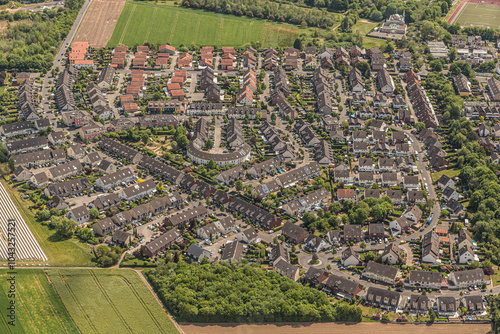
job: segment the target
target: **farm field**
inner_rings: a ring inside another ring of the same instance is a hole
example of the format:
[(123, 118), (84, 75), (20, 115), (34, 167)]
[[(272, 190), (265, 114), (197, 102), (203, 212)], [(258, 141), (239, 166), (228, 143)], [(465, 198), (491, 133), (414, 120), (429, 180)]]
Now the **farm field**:
[(456, 18), (453, 23), (457, 23), (463, 27), (473, 26), (490, 28), (495, 29), (500, 28), (500, 6), (495, 6), (482, 4), (470, 3), (466, 3), (464, 7), (461, 11)]
[(414, 334), (450, 334), (466, 332), (472, 334), (483, 334), (491, 332), (491, 324), (476, 324), (472, 325), (456, 324), (435, 324), (431, 326), (426, 325), (400, 324), (383, 324), (379, 322), (363, 322), (361, 323), (314, 323), (258, 324), (186, 324), (181, 327), (186, 334), (209, 334), (213, 333), (222, 334), (241, 333), (264, 334), (300, 334), (308, 332), (348, 334), (355, 333), (392, 334), (399, 334), (403, 332)]
[[(0, 318), (0, 333), (80, 333), (68, 313), (65, 307), (55, 292), (46, 275), (42, 269), (19, 269), (16, 275), (16, 312), (17, 320), (14, 326), (7, 324), (7, 319), (4, 312)], [(8, 296), (9, 286), (7, 270), (0, 270), (0, 307), (5, 313), (10, 302)]]
[(89, 269), (55, 269), (46, 271), (57, 292), (77, 326), (82, 333), (177, 333), (177, 330), (157, 301), (136, 273), (130, 270), (108, 269), (97, 270)]
[(11, 185), (2, 180), (4, 187), (38, 242), (48, 258), (48, 264), (52, 266), (70, 266), (74, 265), (83, 266), (95, 266), (95, 262), (92, 262), (93, 256), (88, 245), (80, 242), (74, 237), (70, 239), (60, 239), (54, 230), (37, 222), (34, 215), (35, 213), (29, 206), (34, 204), (28, 199), (21, 199), (21, 194), (13, 190)]
[(291, 46), (299, 34), (299, 28), (292, 25), (272, 23), (267, 21), (201, 11), (175, 6), (171, 3), (163, 4), (132, 2), (126, 2), (112, 35), (108, 43), (109, 48), (121, 44), (131, 46), (142, 45), (146, 42), (153, 43), (167, 43), (177, 47), (182, 44), (187, 45), (193, 44), (200, 45), (235, 46), (240, 46), (253, 41), (260, 41), (264, 46), (283, 47)]
[(75, 41), (88, 41), (91, 47), (100, 48), (105, 47), (112, 34), (121, 12), (125, 4), (126, 0), (93, 0), (93, 1), (87, 10), (86, 14), (74, 38)]

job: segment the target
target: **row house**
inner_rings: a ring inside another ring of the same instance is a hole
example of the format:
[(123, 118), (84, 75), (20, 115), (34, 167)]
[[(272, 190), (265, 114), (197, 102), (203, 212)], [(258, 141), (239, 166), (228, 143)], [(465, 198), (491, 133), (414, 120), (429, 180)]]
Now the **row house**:
[(147, 256), (152, 258), (160, 254), (167, 249), (168, 249), (174, 244), (180, 243), (183, 239), (179, 231), (175, 228), (168, 231), (163, 234), (157, 238), (142, 246), (142, 252)]
[(41, 150), (48, 147), (48, 141), (47, 137), (41, 136), (39, 137), (29, 138), (5, 143), (4, 145), (9, 155), (13, 155), (21, 153), (27, 153), (36, 151)]
[(380, 288), (372, 287), (368, 287), (364, 302), (374, 307), (389, 310), (395, 312), (400, 306), (402, 299), (401, 294), (398, 292)]
[(137, 163), (142, 159), (143, 155), (136, 151), (132, 148), (117, 141), (103, 136), (99, 142), (99, 147), (105, 152), (109, 155), (113, 156), (118, 159), (124, 159), (129, 162), (133, 163)]
[[(66, 151), (63, 149), (58, 149), (54, 150), (50, 149), (35, 152), (13, 155), (12, 158), (16, 166), (25, 166), (27, 167), (40, 166), (47, 163), (58, 163), (62, 162), (66, 160)], [(68, 152), (70, 151), (68, 148)]]
[(146, 181), (138, 183), (133, 184), (125, 189), (121, 189), (119, 193), (120, 199), (128, 201), (133, 201), (137, 199), (142, 197), (149, 196), (156, 191), (156, 184), (154, 180), (151, 179)]
[(393, 267), (388, 265), (381, 264), (376, 262), (370, 261), (366, 266), (361, 275), (363, 277), (374, 280), (383, 282), (387, 284), (394, 285), (397, 279), (400, 275), (399, 269)]
[(117, 186), (121, 184), (128, 184), (130, 181), (135, 180), (135, 176), (131, 169), (127, 168), (111, 173), (105, 175), (97, 179), (95, 183), (96, 187), (97, 187), (103, 191), (106, 191)]
[(184, 211), (171, 216), (165, 218), (164, 223), (168, 226), (172, 226), (176, 227), (181, 225), (186, 226), (191, 223), (195, 221), (203, 220), (207, 217), (209, 213), (207, 209), (203, 206), (199, 206), (191, 208)]
[(7, 124), (0, 126), (0, 134), (5, 137), (9, 138), (17, 136), (27, 136), (33, 133), (39, 132), (36, 130), (38, 129), (33, 128), (32, 123), (28, 121), (23, 121), (19, 122)]
[(442, 274), (439, 272), (430, 271), (410, 270), (409, 277), (406, 285), (409, 287), (418, 288), (429, 289), (440, 290), (443, 279)]
[(63, 180), (63, 179), (75, 176), (81, 174), (83, 169), (82, 165), (79, 160), (73, 160), (73, 161), (62, 164), (51, 168), (47, 171), (47, 175), (49, 179), (55, 182)]
[(329, 292), (334, 295), (336, 295), (347, 300), (351, 300), (359, 294), (363, 290), (363, 286), (356, 282), (352, 280), (332, 274), (328, 278), (325, 282), (325, 291)]
[(322, 204), (329, 196), (329, 192), (324, 188), (316, 190), (307, 195), (293, 200), (287, 203), (283, 207), (283, 209), (287, 214), (296, 216), (301, 215), (306, 212), (308, 212)]
[(470, 287), (476, 286), (480, 286), (486, 282), (484, 273), (482, 268), (474, 269), (460, 271), (456, 271), (449, 274), (447, 278), (450, 284), (450, 289), (464, 289)]
[(94, 200), (88, 204), (89, 209), (96, 208), (99, 212), (103, 212), (116, 207), (118, 208), (122, 206), (122, 203), (117, 194), (113, 193), (109, 193), (111, 194), (104, 194), (98, 195), (98, 197)]
[(85, 192), (92, 191), (93, 187), (90, 183), (87, 178), (77, 178), (79, 179), (74, 179), (66, 181), (51, 184), (44, 189), (44, 195), (48, 198), (56, 196), (63, 198), (68, 197), (74, 195), (80, 195)]
[(163, 180), (167, 180), (175, 185), (179, 184), (184, 177), (184, 173), (176, 169), (169, 166), (162, 161), (152, 158), (148, 156), (143, 156), (138, 164), (139, 167), (148, 171), (152, 175), (160, 175)]

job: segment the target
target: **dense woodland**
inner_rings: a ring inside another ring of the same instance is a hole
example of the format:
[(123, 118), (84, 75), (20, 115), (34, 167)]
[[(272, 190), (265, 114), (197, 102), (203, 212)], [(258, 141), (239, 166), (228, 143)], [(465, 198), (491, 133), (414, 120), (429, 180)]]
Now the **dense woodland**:
[(7, 14), (4, 12), (0, 15), (0, 19), (5, 19), (11, 22), (8, 27), (2, 34), (0, 40), (0, 70), (25, 71), (41, 71), (48, 70), (52, 64), (54, 59), (54, 55), (57, 51), (59, 44), (68, 33), (84, 0), (67, 0), (65, 3), (66, 8), (62, 8), (33, 13), (29, 12), (17, 12), (14, 14)]
[(309, 287), (304, 286), (281, 276), (274, 272), (267, 272), (257, 267), (241, 264), (218, 264), (188, 265), (181, 261), (177, 263), (170, 263), (145, 272), (147, 277), (167, 308), (181, 321), (196, 322), (299, 322), (322, 321), (341, 321), (356, 322), (361, 321), (361, 309), (344, 302), (339, 302), (333, 305), (325, 293)]
[(500, 264), (500, 187), (496, 174), (498, 171), (498, 165), (490, 162), (488, 155), (492, 153), (485, 148), (479, 145), (473, 124), (464, 118), (451, 121), (448, 132), (449, 143), (457, 149), (456, 156), (456, 166), (461, 169), (458, 185), (463, 191), (465, 197), (469, 198), (469, 203), (467, 207), (467, 217), (471, 222), (473, 237), (476, 241), (484, 244), (484, 258), (496, 264)]

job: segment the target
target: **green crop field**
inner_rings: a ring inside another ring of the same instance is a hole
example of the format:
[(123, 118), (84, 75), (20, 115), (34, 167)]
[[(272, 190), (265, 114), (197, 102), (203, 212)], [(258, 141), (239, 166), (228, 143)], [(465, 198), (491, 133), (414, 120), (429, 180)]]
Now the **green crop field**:
[(153, 43), (167, 43), (177, 47), (182, 44), (187, 46), (193, 44), (202, 46), (206, 45), (227, 46), (242, 46), (253, 41), (260, 41), (264, 46), (283, 47), (292, 46), (294, 41), (299, 35), (299, 29), (293, 25), (273, 23), (263, 20), (215, 13), (175, 6), (171, 3), (163, 4), (155, 4), (151, 2), (127, 2), (121, 14), (107, 46), (112, 47), (121, 44), (131, 46), (142, 45), (146, 42)]
[(19, 269), (15, 275), (16, 281), (16, 292), (15, 296), (16, 314), (16, 319), (15, 326), (7, 324), (8, 319), (6, 318), (7, 308), (10, 305), (11, 299), (7, 297), (10, 290), (10, 285), (6, 278), (10, 277), (6, 270), (0, 270), (0, 307), (2, 313), (0, 317), (0, 333), (80, 333), (48, 280), (44, 271), (40, 269)]
[(56, 269), (47, 270), (47, 274), (79, 330), (84, 333), (178, 333), (174, 325), (137, 274), (131, 270), (107, 269), (98, 270), (90, 269)]
[(489, 28), (496, 29), (500, 28), (500, 6), (494, 6), (481, 4), (467, 3), (461, 12), (457, 17), (453, 23), (457, 23), (461, 26), (465, 26), (466, 27), (470, 26), (485, 27)]

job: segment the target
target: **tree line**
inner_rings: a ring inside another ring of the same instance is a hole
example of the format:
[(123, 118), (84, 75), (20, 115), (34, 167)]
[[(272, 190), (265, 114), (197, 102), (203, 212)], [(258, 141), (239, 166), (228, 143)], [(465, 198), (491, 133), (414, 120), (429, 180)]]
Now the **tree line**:
[(231, 14), (239, 16), (255, 17), (272, 21), (285, 22), (297, 25), (327, 28), (335, 24), (335, 14), (315, 8), (303, 8), (293, 5), (288, 5), (280, 4), (267, 0), (224, 0), (221, 2), (213, 0), (183, 0), (182, 6), (193, 8), (197, 8), (219, 13)]
[(484, 259), (492, 262), (497, 265), (500, 263), (500, 187), (496, 173), (500, 170), (499, 165), (491, 162), (488, 155), (492, 153), (489, 149), (479, 145), (472, 122), (464, 118), (451, 121), (448, 131), (448, 137), (451, 145), (457, 149), (456, 156), (456, 166), (461, 169), (459, 176), (458, 187), (469, 200), (466, 216), (470, 221), (470, 228), (473, 234), (473, 239), (478, 242), (483, 243)]

